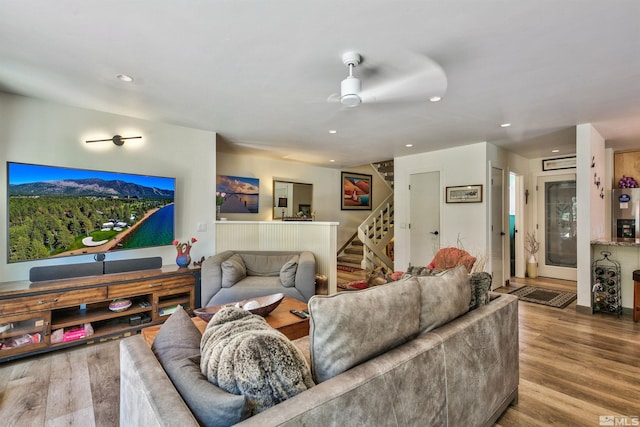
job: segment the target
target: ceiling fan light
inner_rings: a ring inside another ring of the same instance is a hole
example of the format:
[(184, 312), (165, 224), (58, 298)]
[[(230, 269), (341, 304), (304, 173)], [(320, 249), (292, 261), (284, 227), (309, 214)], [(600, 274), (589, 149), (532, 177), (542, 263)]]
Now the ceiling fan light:
[(341, 104), (349, 107), (353, 107), (357, 106), (361, 104), (361, 100), (359, 96), (354, 94), (350, 94), (348, 95), (342, 96), (340, 99)]
[(343, 105), (348, 106), (356, 106), (361, 103), (361, 99), (358, 94), (360, 92), (361, 86), (360, 80), (357, 77), (349, 76), (341, 82), (341, 94), (340, 101)]

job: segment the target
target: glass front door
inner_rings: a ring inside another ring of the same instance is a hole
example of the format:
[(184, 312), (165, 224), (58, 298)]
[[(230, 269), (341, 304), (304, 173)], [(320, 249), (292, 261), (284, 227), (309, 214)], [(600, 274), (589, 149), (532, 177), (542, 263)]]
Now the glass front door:
[(539, 208), (538, 225), (542, 242), (541, 252), (538, 260), (539, 266), (539, 275), (547, 277), (575, 280), (577, 263), (577, 218), (576, 185), (575, 174), (541, 177), (538, 182)]

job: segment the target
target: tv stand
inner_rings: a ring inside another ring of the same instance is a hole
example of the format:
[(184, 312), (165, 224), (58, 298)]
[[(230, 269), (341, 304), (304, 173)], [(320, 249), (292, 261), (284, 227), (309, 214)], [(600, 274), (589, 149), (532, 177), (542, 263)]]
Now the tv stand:
[[(89, 344), (130, 335), (150, 325), (163, 323), (177, 306), (181, 305), (190, 312), (196, 306), (196, 289), (199, 282), (199, 268), (179, 268), (175, 266), (167, 266), (162, 268), (68, 279), (35, 282), (21, 281), (0, 283), (0, 362), (80, 344)], [(121, 312), (110, 311), (109, 306), (113, 299), (124, 298), (131, 300), (131, 307)], [(84, 337), (84, 324), (90, 324), (94, 334)], [(60, 333), (64, 333), (67, 341), (57, 342)]]

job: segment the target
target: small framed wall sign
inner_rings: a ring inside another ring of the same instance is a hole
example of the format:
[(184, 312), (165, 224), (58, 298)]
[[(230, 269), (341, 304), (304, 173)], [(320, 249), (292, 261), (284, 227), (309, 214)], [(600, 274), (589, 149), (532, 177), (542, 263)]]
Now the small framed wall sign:
[(567, 157), (547, 159), (542, 159), (542, 167), (543, 171), (576, 168), (576, 156), (571, 157)]
[(476, 185), (456, 186), (446, 187), (446, 203), (478, 203), (482, 202), (482, 185)]

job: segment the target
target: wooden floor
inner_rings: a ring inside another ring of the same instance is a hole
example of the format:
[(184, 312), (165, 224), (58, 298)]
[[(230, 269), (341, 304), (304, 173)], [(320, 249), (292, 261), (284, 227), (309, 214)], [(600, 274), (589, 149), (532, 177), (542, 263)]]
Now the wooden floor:
[[(633, 322), (630, 316), (617, 317), (605, 314), (589, 315), (575, 313), (575, 301), (563, 310), (520, 301), (520, 390), (518, 404), (509, 408), (497, 422), (497, 426), (600, 426), (600, 415), (640, 416), (640, 324)], [(6, 363), (0, 365), (0, 426), (118, 426), (119, 374), (118, 341), (109, 341), (104, 343), (78, 347)], [(525, 284), (531, 284), (549, 288), (575, 291), (575, 282), (546, 279), (512, 281), (510, 289), (501, 288), (497, 291), (507, 292)], [(339, 283), (362, 279), (363, 272), (348, 273), (338, 271)], [(625, 425), (638, 425), (628, 418)]]

